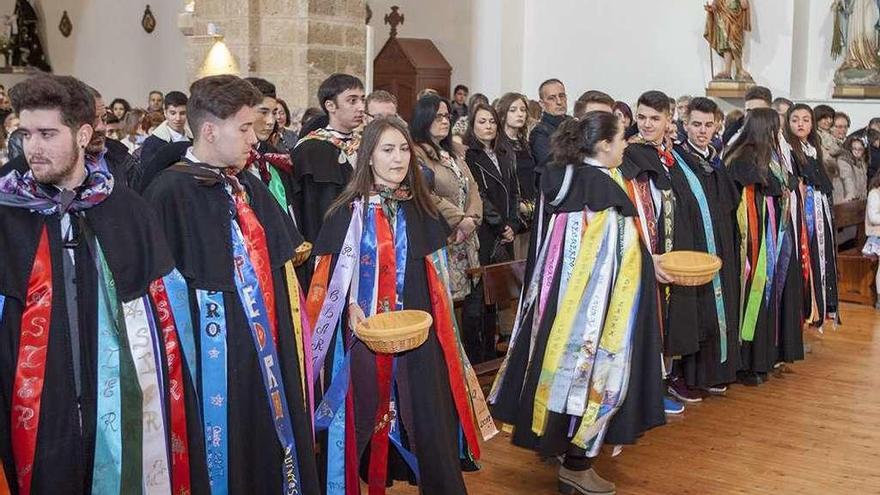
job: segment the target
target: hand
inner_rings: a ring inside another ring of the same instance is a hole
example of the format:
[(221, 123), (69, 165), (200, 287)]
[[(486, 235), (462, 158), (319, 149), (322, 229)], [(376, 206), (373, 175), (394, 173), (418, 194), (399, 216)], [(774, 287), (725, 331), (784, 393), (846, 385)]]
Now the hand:
[(476, 223), (472, 217), (466, 217), (458, 224), (457, 229), (463, 232), (465, 237), (469, 236), (476, 228)]
[(349, 327), (353, 332), (360, 322), (366, 320), (366, 315), (358, 304), (354, 303), (350, 303), (348, 308), (349, 314)]
[(662, 267), (659, 260), (661, 256), (657, 255), (652, 255), (653, 259), (654, 265), (655, 276), (658, 282), (662, 284), (669, 284), (674, 283), (674, 278), (670, 275), (665, 272)]
[(509, 243), (513, 241), (514, 239), (514, 233), (512, 229), (509, 225), (506, 225), (502, 234), (502, 243)]

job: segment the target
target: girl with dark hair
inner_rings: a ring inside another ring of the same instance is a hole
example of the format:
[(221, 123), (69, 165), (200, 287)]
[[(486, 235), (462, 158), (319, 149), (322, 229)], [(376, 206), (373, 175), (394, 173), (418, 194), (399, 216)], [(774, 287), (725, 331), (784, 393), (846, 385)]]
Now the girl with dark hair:
[(785, 136), (792, 150), (791, 154), (793, 167), (799, 179), (798, 192), (800, 221), (806, 224), (805, 235), (798, 236), (800, 252), (809, 257), (802, 263), (807, 299), (804, 306), (804, 317), (811, 326), (821, 328), (827, 319), (837, 319), (838, 302), (835, 231), (831, 212), (833, 189), (832, 184), (823, 166), (823, 157), (820, 140), (811, 108), (803, 104), (796, 104), (788, 110)]
[[(324, 368), (324, 400), (316, 409), (316, 428), (320, 433), (322, 460), (327, 466), (327, 488), (358, 490), (358, 473), (366, 469), (370, 492), (383, 491), (390, 479), (417, 482), (420, 493), (442, 495), (467, 493), (461, 473), (459, 437), (463, 439), (462, 452), (470, 459), (479, 459), (478, 429), (471, 412), (475, 412), (480, 425), (492, 425), (484, 399), (455, 332), (453, 307), (445, 281), (447, 226), (437, 212), (422, 177), (405, 124), (397, 118), (377, 118), (365, 127), (354, 175), (338, 199), (331, 205), (313, 249), (318, 258), (306, 307), (315, 331), (312, 338), (313, 362)], [(366, 316), (406, 309), (429, 311), (434, 321), (426, 342), (412, 351), (394, 355), (374, 353), (346, 329), (354, 329)]]
[(123, 121), (125, 116), (131, 109), (130, 105), (125, 99), (119, 98), (115, 98), (111, 103), (109, 107), (110, 112), (120, 121)]
[[(478, 103), (470, 108), (468, 131), (465, 141), (468, 146), (465, 159), (478, 187), (483, 207), (483, 221), (478, 229), (479, 251), (479, 263), (484, 266), (514, 260), (513, 243), (515, 235), (523, 230), (523, 225), (519, 218), (519, 188), (516, 173), (513, 166), (513, 156), (499, 145), (497, 115), (492, 107)], [(465, 348), (472, 362), (478, 363), (497, 358), (495, 336), (498, 325), (495, 305), (485, 306), (482, 294), (482, 279), (465, 300), (465, 315), (482, 314), (479, 319), (466, 318), (463, 322), (463, 332), (465, 340)]]
[(292, 118), (289, 107), (285, 101), (279, 98), (277, 100), (277, 123), (272, 144), (289, 152), (295, 147), (298, 140), (297, 131), (292, 129)]
[(803, 358), (802, 322), (803, 298), (798, 240), (804, 234), (798, 219), (797, 177), (789, 171), (785, 153), (780, 149), (778, 113), (771, 109), (752, 109), (745, 118), (740, 136), (730, 145), (724, 160), (740, 194), (740, 202), (737, 211), (739, 257), (741, 274), (742, 316), (739, 327), (741, 346), (742, 370), (738, 375), (739, 381), (747, 385), (757, 385), (765, 381), (769, 372), (781, 361), (789, 362)]
[(520, 210), (527, 218), (531, 217), (537, 195), (535, 173), (535, 160), (528, 145), (528, 101), (524, 95), (517, 93), (507, 93), (499, 99), (497, 110), (499, 119), (498, 126), (501, 131), (499, 135), (500, 145), (516, 157), (516, 171), (519, 182), (520, 194), (523, 205)]
[(508, 353), (489, 396), (495, 419), (514, 425), (512, 443), (538, 451), (542, 456), (566, 456), (557, 476), (561, 494), (614, 494), (615, 485), (599, 477), (590, 465), (603, 444), (632, 444), (646, 429), (645, 424), (663, 424), (663, 394), (655, 265), (641, 237), (637, 211), (627, 194), (627, 185), (619, 169), (626, 146), (623, 127), (612, 113), (590, 112), (581, 119), (563, 122), (551, 143), (554, 159), (540, 178), (544, 201), (538, 208), (547, 212), (547, 220), (534, 227), (534, 250)]
[[(866, 243), (861, 252), (866, 256), (880, 256), (880, 174), (873, 177), (869, 182), (865, 218), (865, 233), (867, 237)], [(880, 265), (878, 268), (875, 277), (875, 289), (880, 295)], [(875, 303), (875, 309), (880, 309), (880, 296)]]
[(449, 265), (450, 287), (454, 299), (462, 301), (473, 289), (473, 284), (466, 272), (470, 269), (479, 267), (478, 246), (476, 231), (481, 222), (483, 209), (478, 187), (468, 167), (454, 150), (450, 134), (449, 103), (437, 95), (429, 94), (418, 100), (413, 111), (413, 117), (410, 124), (413, 140), (416, 144), (415, 153), (420, 164), (430, 170), (434, 177), (432, 190), (436, 207), (453, 231), (449, 239)]

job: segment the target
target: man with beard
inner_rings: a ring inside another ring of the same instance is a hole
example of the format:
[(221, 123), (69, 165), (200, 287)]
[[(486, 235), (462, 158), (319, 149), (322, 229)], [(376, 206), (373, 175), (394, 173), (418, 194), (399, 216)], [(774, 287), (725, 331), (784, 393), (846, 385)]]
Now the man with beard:
[[(95, 118), (92, 124), (91, 140), (86, 148), (86, 153), (94, 159), (102, 155), (105, 160), (109, 170), (113, 175), (116, 183), (130, 185), (140, 174), (140, 163), (129, 153), (127, 148), (121, 142), (111, 139), (107, 139), (106, 133), (107, 129), (107, 114), (106, 107), (101, 94), (95, 89), (86, 84), (95, 104)], [(12, 170), (16, 170), (22, 175), (29, 169), (25, 154), (13, 159), (0, 169), (0, 176), (5, 175)]]
[(319, 493), (310, 416), (311, 361), (303, 351), (311, 347), (311, 335), (303, 320), (305, 312), (300, 310), (301, 294), (293, 266), (294, 250), (302, 241), (290, 218), (258, 177), (243, 171), (257, 138), (254, 127), (263, 95), (249, 82), (232, 75), (206, 77), (193, 83), (188, 108), (195, 142), (185, 153), (184, 160), (158, 173), (143, 195), (155, 207), (175, 259), (186, 280), (184, 289), (189, 296), (195, 345), (202, 357), (186, 391), (196, 395), (202, 409), (187, 410), (200, 418), (199, 427), (189, 430), (191, 444), (205, 445), (205, 454), (191, 457), (193, 471), (210, 478), (210, 486), (202, 485), (193, 492), (234, 493)]
[[(179, 279), (162, 232), (148, 205), (113, 175), (105, 153), (88, 154), (96, 120), (94, 92), (73, 77), (39, 75), (15, 86), (10, 93), (24, 133), (25, 172), (14, 170), (0, 179), (0, 326), (0, 457), (9, 481), (17, 484), (17, 493), (180, 493), (191, 490), (184, 398), (169, 392), (180, 386), (182, 377), (180, 339), (170, 312), (157, 310), (182, 301), (164, 296), (165, 287)], [(168, 458), (174, 442), (174, 455)]]

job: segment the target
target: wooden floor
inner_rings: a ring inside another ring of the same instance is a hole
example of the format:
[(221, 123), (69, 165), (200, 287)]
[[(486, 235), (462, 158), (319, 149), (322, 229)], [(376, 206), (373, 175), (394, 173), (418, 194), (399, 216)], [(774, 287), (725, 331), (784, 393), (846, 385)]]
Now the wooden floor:
[[(810, 338), (814, 351), (805, 360), (791, 366), (794, 372), (755, 388), (732, 386), (726, 397), (714, 398), (688, 408), (684, 416), (648, 433), (637, 446), (625, 448), (620, 456), (611, 459), (609, 449), (602, 453), (595, 467), (600, 474), (616, 483), (619, 495), (704, 494), (788, 494), (803, 495), (854, 494), (880, 494), (880, 313), (867, 306), (844, 305), (842, 314), (843, 324), (836, 330), (826, 326), (825, 334)], [(464, 474), (471, 495), (543, 495), (556, 493), (556, 467), (541, 463), (531, 452), (511, 446), (508, 435), (502, 434), (483, 445), (483, 470)], [(399, 484), (388, 493), (399, 495), (418, 493), (415, 488)]]

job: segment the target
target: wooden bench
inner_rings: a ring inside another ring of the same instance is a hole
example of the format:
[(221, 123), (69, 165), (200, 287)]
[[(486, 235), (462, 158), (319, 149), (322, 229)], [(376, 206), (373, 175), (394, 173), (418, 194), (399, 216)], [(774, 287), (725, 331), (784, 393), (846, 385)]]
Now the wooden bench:
[(864, 225), (866, 200), (855, 200), (833, 206), (833, 212), (835, 228), (839, 233), (844, 228), (856, 226), (857, 232), (854, 247), (839, 252), (837, 261), (838, 271), (838, 289), (840, 301), (869, 305), (874, 305), (876, 301), (876, 291), (874, 287), (874, 282), (878, 261), (876, 257), (864, 256), (861, 251), (866, 239)]
[[(483, 281), (483, 292), (485, 304), (495, 304), (499, 310), (514, 307), (518, 301), (523, 283), (526, 263), (524, 259), (509, 262), (494, 264), (468, 270), (468, 275), (472, 277), (480, 276)], [(479, 378), (489, 377), (497, 372), (504, 358), (498, 358), (474, 365), (474, 370)]]

